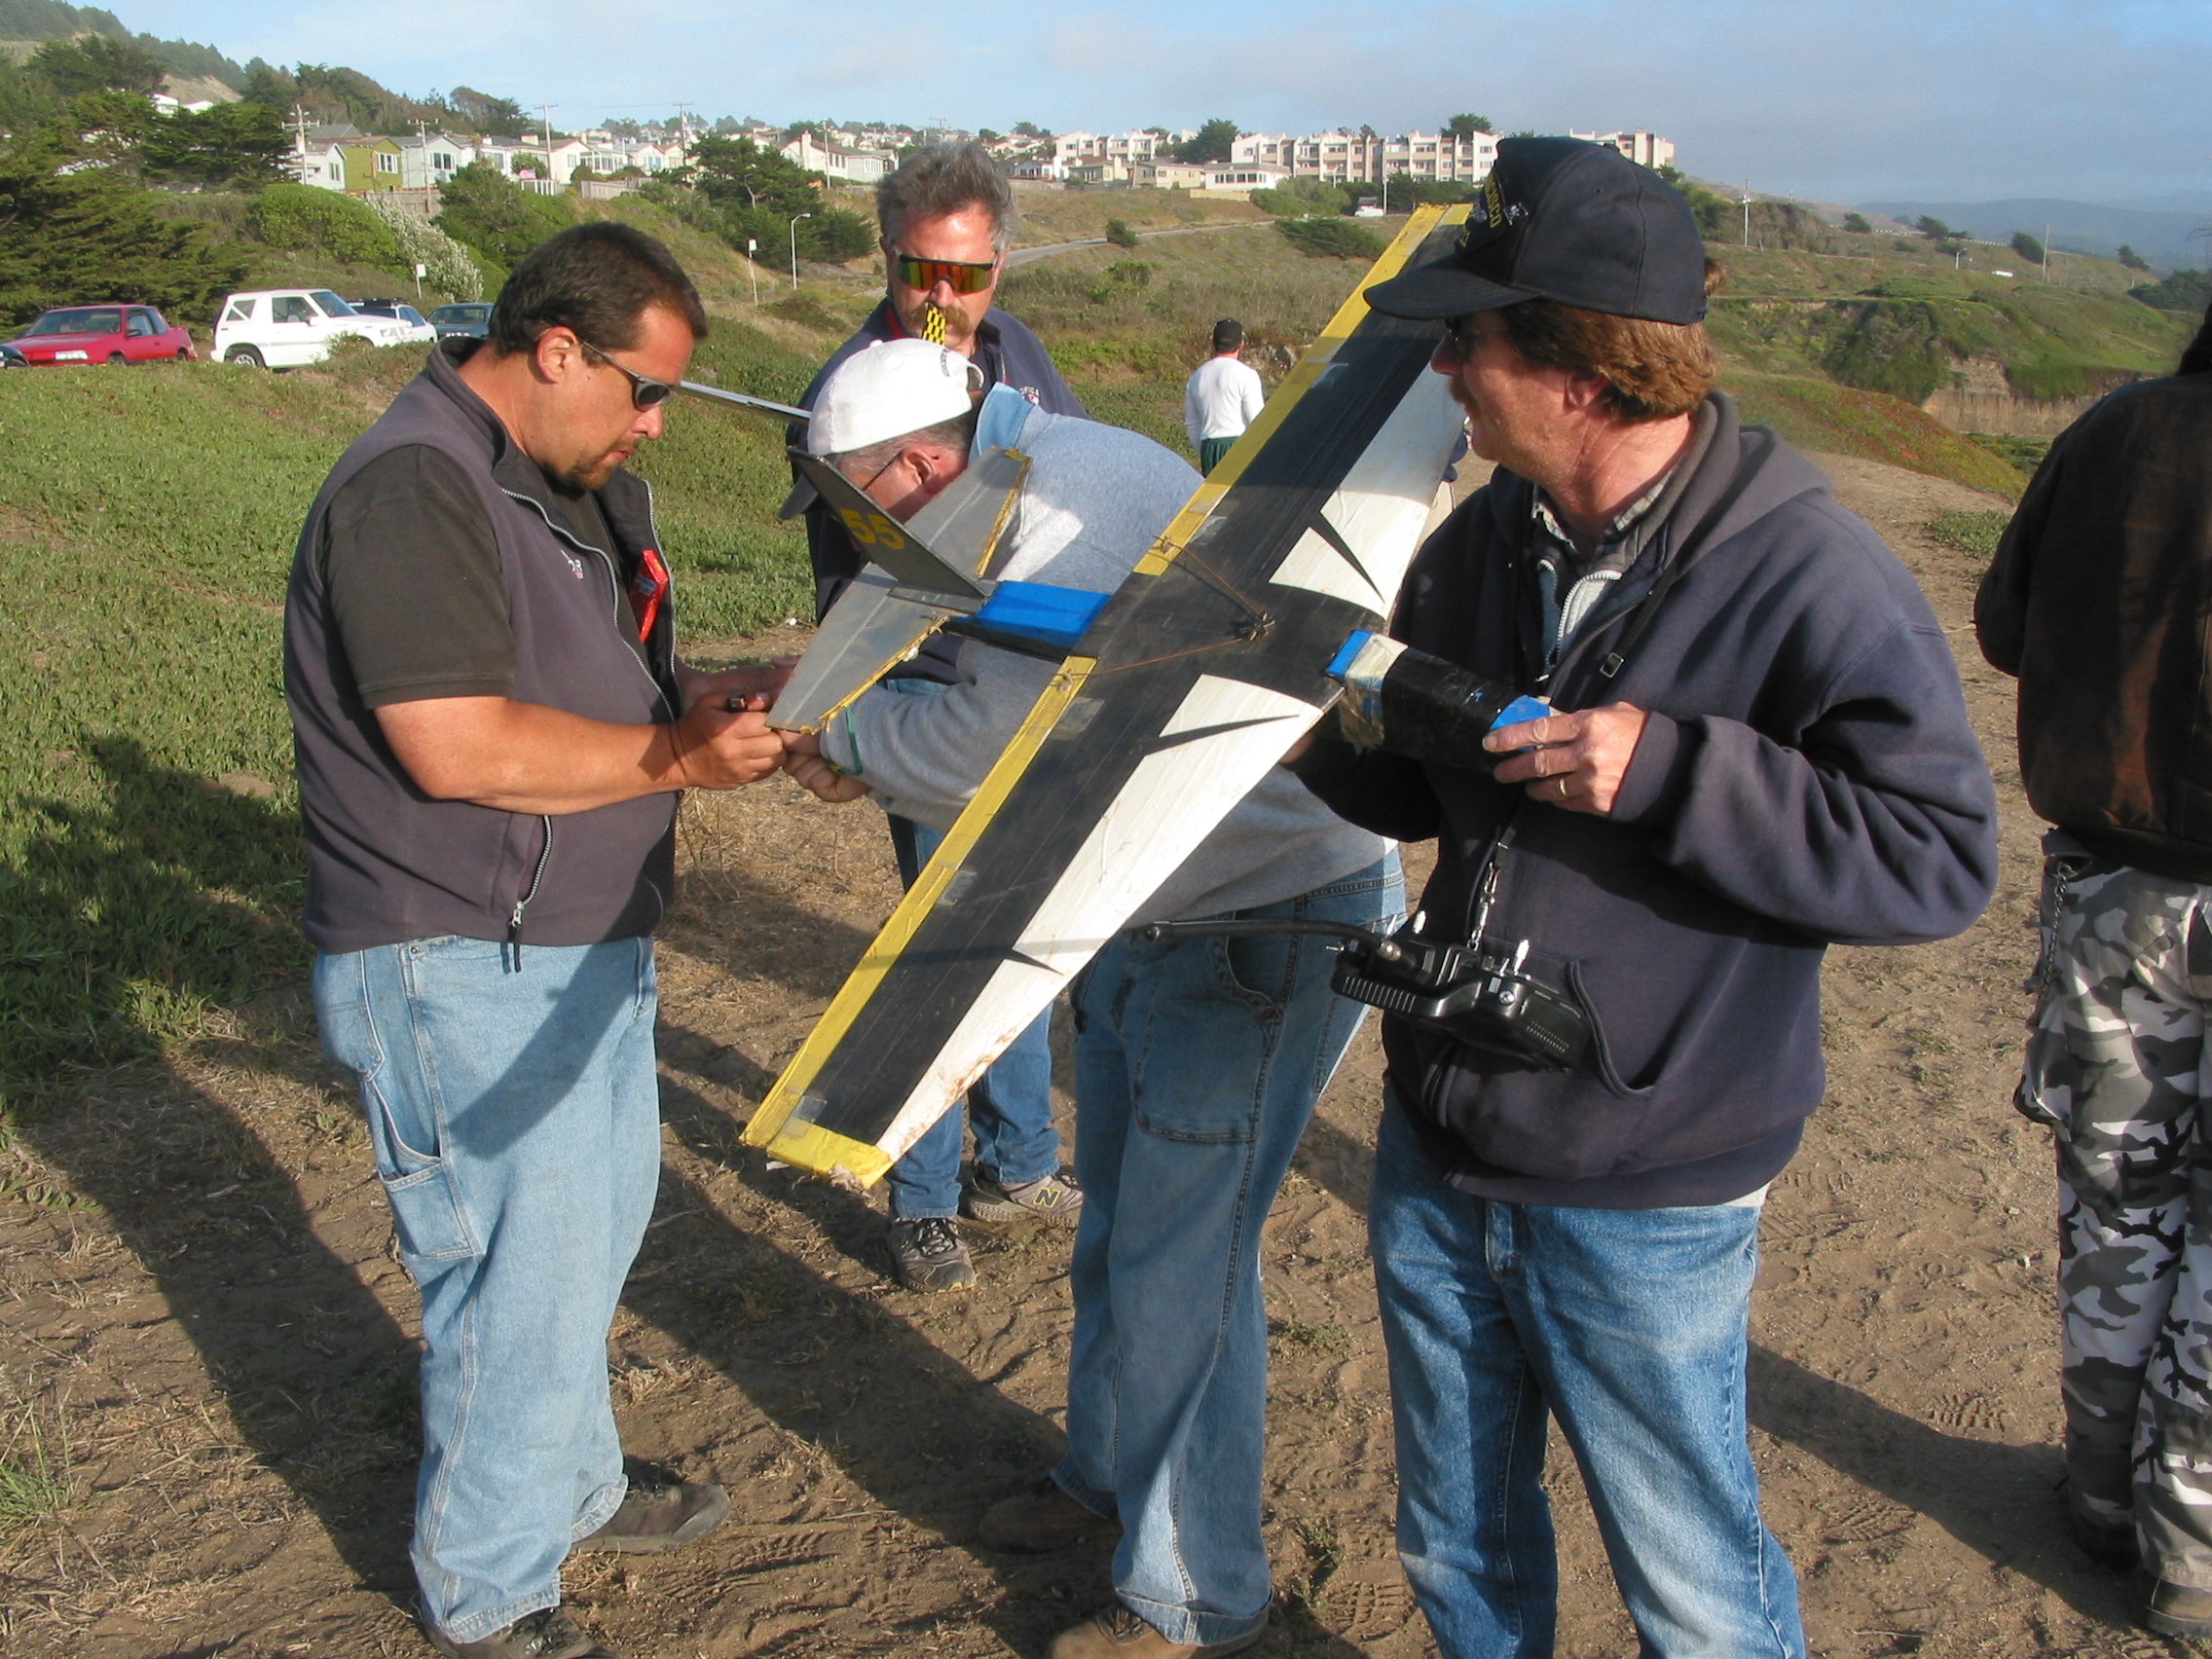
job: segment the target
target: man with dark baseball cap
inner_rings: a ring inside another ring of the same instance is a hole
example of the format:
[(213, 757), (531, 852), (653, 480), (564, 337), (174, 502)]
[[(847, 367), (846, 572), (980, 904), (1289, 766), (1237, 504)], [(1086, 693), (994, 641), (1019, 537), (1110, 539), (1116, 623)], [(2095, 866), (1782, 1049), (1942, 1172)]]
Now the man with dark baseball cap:
[(1423, 652), (1550, 705), (1552, 712), (1440, 749), (1391, 725), (1389, 700), (1360, 698), (1362, 746), (1323, 739), (1297, 763), (1309, 787), (1353, 823), (1398, 839), (1437, 838), (1437, 866), (1420, 903), (1431, 936), (1473, 946), (1520, 998), (1569, 1011), (1579, 1041), (1550, 1051), (1494, 1030), (1484, 1047), (1401, 1014), (1384, 1019), (1387, 1072), (1370, 1220), (1396, 1415), (1399, 1552), (1446, 1659), (1551, 1654), (1558, 1575), (1542, 1477), (1547, 1419), (1556, 1415), (1580, 1468), (1643, 1654), (1802, 1657), (1805, 1649), (1790, 1564), (1761, 1521), (1746, 1431), (1747, 1329), (1761, 1203), (1824, 1091), (1818, 974), (1827, 944), (1919, 942), (1963, 931), (1985, 905), (1995, 875), (1994, 795), (1943, 634), (1908, 574), (1869, 528), (1836, 503), (1822, 473), (1719, 395), (1703, 325), (1709, 267), (1689, 207), (1660, 177), (1600, 145), (1546, 138), (1506, 140), (1456, 249), (1366, 293), (1379, 312), (1446, 324), (1431, 364), (1468, 414), (1471, 449), (1499, 469), (1430, 536), (1406, 579), (1385, 646), (1361, 652), (1350, 679)]

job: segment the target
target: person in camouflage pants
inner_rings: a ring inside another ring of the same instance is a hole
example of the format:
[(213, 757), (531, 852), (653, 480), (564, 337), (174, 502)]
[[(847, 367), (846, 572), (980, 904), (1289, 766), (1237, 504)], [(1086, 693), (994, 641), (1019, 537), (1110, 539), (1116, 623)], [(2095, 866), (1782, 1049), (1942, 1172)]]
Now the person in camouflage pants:
[(2054, 1128), (2057, 1146), (2065, 1456), (2078, 1533), (2091, 1552), (2116, 1563), (2139, 1559), (2164, 1582), (2212, 1591), (2212, 1164), (2199, 1113), (2208, 1090), (2205, 1006), (2212, 993), (2212, 888), (2100, 859), (2061, 830), (2047, 836), (2039, 995), (2016, 1101), (2022, 1113)]

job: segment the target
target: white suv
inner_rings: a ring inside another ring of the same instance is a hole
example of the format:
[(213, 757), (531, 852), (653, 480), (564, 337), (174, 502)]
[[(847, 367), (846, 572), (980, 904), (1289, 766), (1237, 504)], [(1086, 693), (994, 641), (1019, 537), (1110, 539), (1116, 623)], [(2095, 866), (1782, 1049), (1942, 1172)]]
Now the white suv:
[(298, 289), (240, 292), (227, 297), (213, 334), (213, 355), (217, 361), (271, 368), (300, 366), (321, 362), (338, 339), (357, 335), (378, 346), (402, 344), (410, 328), (395, 319), (358, 313), (333, 291)]

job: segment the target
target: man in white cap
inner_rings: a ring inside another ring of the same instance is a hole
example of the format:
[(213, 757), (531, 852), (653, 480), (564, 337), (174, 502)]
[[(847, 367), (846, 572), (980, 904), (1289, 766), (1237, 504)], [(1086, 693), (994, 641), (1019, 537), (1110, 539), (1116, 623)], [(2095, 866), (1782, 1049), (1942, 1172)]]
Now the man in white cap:
[[(1264, 1634), (1272, 1588), (1260, 1522), (1267, 1337), (1257, 1263), (1260, 1230), (1314, 1104), (1363, 1014), (1329, 990), (1332, 955), (1309, 936), (1144, 942), (1133, 930), (1111, 940), (1070, 989), (1076, 1016), (1077, 1169), (1086, 1196), (1070, 1272), (1076, 1318), (1068, 1395), (1068, 1454), (1054, 1470), (986, 1513), (978, 1536), (987, 1549), (1043, 1554), (1121, 1527), (1113, 1604), (1054, 1640), (1051, 1659), (1190, 1659), (1244, 1649)], [(807, 442), (896, 519), (908, 520), (990, 448), (1016, 448), (1031, 460), (992, 576), (1113, 591), (1197, 487), (1197, 473), (1161, 446), (1126, 430), (1044, 411), (1003, 385), (975, 404), (964, 358), (921, 341), (878, 344), (842, 364), (814, 403)], [(872, 689), (819, 738), (790, 738), (792, 775), (828, 800), (869, 794), (938, 836), (952, 824), (1051, 677), (1051, 665), (965, 641), (951, 685), (918, 696), (903, 682)], [(1402, 909), (1402, 880), (1389, 843), (1336, 820), (1279, 767), (1250, 794), (1131, 920), (1132, 929), (1153, 921), (1214, 916), (1382, 924)]]
[[(986, 152), (973, 143), (924, 145), (878, 184), (876, 194), (886, 276), (886, 298), (815, 376), (800, 402), (812, 409), (829, 379), (849, 359), (883, 341), (913, 339), (940, 343), (973, 366), (983, 384), (1010, 384), (1031, 402), (1058, 414), (1081, 416), (1085, 410), (1035, 335), (993, 303), (1017, 220), (1013, 186)], [(975, 1268), (950, 1226), (955, 1212), (988, 1224), (1031, 1221), (1070, 1228), (1080, 1213), (1082, 1191), (1062, 1172), (1052, 1121), (1050, 1012), (1020, 1034), (967, 1098), (977, 1150), (972, 1180), (962, 1186), (960, 1114), (952, 1114), (901, 1160), (889, 1180), (895, 1220), (931, 1223), (919, 1241), (910, 1228), (894, 1226), (894, 1260), (902, 1284), (920, 1291), (953, 1290), (975, 1282)], [(801, 480), (785, 505), (785, 518), (804, 512), (820, 616), (866, 563), (846, 530)], [(940, 686), (955, 679), (949, 644), (933, 641), (890, 676), (894, 682)], [(911, 885), (936, 843), (895, 811), (886, 820), (903, 882)]]

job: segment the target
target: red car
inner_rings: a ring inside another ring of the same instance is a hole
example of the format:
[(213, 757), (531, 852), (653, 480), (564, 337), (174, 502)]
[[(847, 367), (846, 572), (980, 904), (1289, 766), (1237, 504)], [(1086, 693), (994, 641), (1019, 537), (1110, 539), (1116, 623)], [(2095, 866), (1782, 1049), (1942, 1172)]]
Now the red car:
[(119, 365), (157, 360), (194, 360), (196, 353), (187, 330), (171, 326), (152, 308), (129, 305), (102, 305), (56, 309), (43, 313), (22, 334), (0, 345), (0, 367), (86, 363)]

